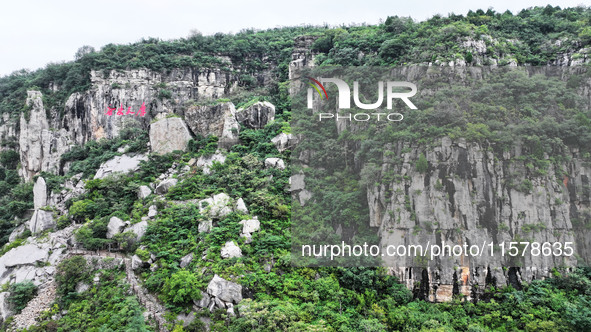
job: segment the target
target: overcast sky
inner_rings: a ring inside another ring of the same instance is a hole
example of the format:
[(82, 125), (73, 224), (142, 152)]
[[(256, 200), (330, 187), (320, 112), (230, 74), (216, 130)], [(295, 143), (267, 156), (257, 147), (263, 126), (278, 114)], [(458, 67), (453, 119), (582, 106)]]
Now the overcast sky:
[(503, 0), (499, 1), (457, 0), (452, 2), (436, 0), (395, 1), (391, 0), (346, 0), (336, 1), (322, 0), (276, 1), (242, 0), (195, 1), (187, 0), (104, 0), (100, 1), (78, 0), (25, 0), (21, 1), (4, 1), (0, 8), (0, 75), (6, 75), (23, 68), (32, 69), (43, 67), (50, 62), (70, 61), (79, 47), (89, 45), (97, 49), (109, 43), (128, 43), (137, 41), (144, 37), (157, 37), (163, 39), (173, 39), (187, 36), (191, 30), (196, 29), (205, 34), (220, 32), (237, 32), (244, 28), (255, 28), (259, 29), (306, 24), (320, 25), (326, 23), (333, 25), (355, 23), (375, 24), (393, 15), (408, 16), (420, 21), (437, 14), (446, 15), (450, 13), (465, 14), (470, 10), (493, 8), (497, 11), (510, 10), (515, 13), (524, 8), (537, 5), (544, 6), (550, 3), (554, 6), (571, 7), (584, 4), (582, 0)]

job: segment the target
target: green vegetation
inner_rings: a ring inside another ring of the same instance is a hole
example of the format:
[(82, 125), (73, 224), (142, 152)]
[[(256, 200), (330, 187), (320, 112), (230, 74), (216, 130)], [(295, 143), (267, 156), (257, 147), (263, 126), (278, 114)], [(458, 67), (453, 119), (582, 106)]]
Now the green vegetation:
[[(463, 47), (461, 41), (474, 41), (486, 46), (482, 50), (489, 59), (501, 59), (510, 55), (518, 64), (543, 65), (556, 59), (557, 54), (570, 50), (577, 51), (575, 42), (582, 46), (589, 44), (589, 9), (582, 7), (564, 9), (548, 6), (523, 10), (515, 15), (510, 12), (498, 13), (491, 9), (470, 11), (466, 16), (451, 14), (446, 17), (437, 15), (423, 22), (416, 22), (409, 18), (394, 16), (389, 16), (381, 26), (341, 27), (324, 31), (314, 44), (312, 48), (321, 53), (318, 64), (325, 65), (397, 65), (438, 61), (442, 63), (457, 60), (462, 60), (472, 64), (480, 56)], [(574, 42), (568, 43), (552, 44), (545, 41), (563, 39)]]
[[(125, 281), (125, 271), (122, 264), (111, 268), (96, 268), (97, 261), (88, 265), (85, 259), (80, 256), (76, 256), (65, 260), (58, 266), (57, 277), (59, 298), (52, 308), (42, 314), (37, 325), (28, 329), (29, 332), (54, 331), (153, 331), (147, 325), (143, 316), (143, 310), (135, 297), (129, 295), (129, 286)], [(91, 286), (88, 290), (82, 293), (75, 293), (77, 283), (85, 283)], [(92, 282), (93, 274), (99, 277), (97, 284)]]
[(32, 282), (28, 281), (24, 281), (24, 282), (12, 284), (9, 288), (10, 294), (8, 298), (8, 302), (13, 306), (15, 312), (19, 313), (25, 308), (27, 304), (37, 293), (37, 287)]
[(24, 184), (18, 174), (17, 168), (20, 162), (18, 153), (13, 150), (5, 150), (0, 152), (0, 245), (4, 245), (8, 242), (8, 238), (15, 226), (15, 218), (21, 218), (27, 210), (33, 208), (33, 183)]
[(116, 139), (110, 140), (90, 141), (83, 146), (76, 146), (61, 156), (61, 162), (72, 162), (68, 175), (73, 175), (81, 172), (85, 178), (95, 174), (101, 164), (106, 161), (114, 157), (123, 154), (117, 151), (120, 148), (127, 146), (125, 152), (129, 153), (138, 152), (145, 152), (147, 149), (147, 143), (149, 140), (148, 133), (137, 128), (129, 128), (122, 131)]
[(417, 161), (415, 165), (417, 172), (422, 173), (426, 173), (428, 169), (428, 162), (424, 154), (420, 154)]
[[(564, 277), (556, 272), (554, 278), (524, 284), (522, 289), (488, 287), (482, 299), (474, 304), (457, 296), (452, 303), (426, 303), (382, 268), (295, 267), (290, 252), (292, 241), (292, 213), (302, 207), (287, 192), (291, 171), (264, 167), (265, 157), (289, 159), (291, 151), (279, 152), (269, 140), (281, 132), (291, 133), (288, 70), (294, 38), (304, 35), (313, 36), (317, 67), (342, 66), (398, 66), (418, 63), (464, 61), (471, 67), (496, 62), (502, 67), (513, 61), (519, 64), (544, 65), (557, 59), (557, 54), (577, 51), (591, 43), (590, 8), (561, 9), (548, 6), (528, 9), (515, 14), (480, 10), (463, 15), (436, 16), (423, 22), (392, 16), (377, 26), (309, 27), (282, 28), (259, 31), (246, 30), (234, 35), (193, 36), (175, 41), (148, 39), (129, 45), (107, 45), (97, 52), (85, 46), (71, 63), (53, 64), (34, 72), (21, 71), (0, 79), (0, 113), (9, 113), (13, 120), (31, 111), (23, 106), (27, 89), (41, 89), (47, 109), (61, 110), (70, 93), (89, 89), (91, 69), (108, 76), (111, 70), (146, 68), (162, 73), (177, 69), (205, 70), (219, 67), (236, 79), (243, 91), (212, 103), (231, 101), (244, 108), (259, 100), (269, 100), (277, 106), (276, 121), (259, 130), (240, 129), (240, 143), (229, 149), (224, 164), (214, 163), (209, 175), (194, 167), (166, 194), (164, 203), (153, 198), (137, 199), (137, 187), (152, 183), (175, 162), (183, 166), (191, 159), (216, 152), (217, 137), (194, 137), (185, 152), (150, 157), (132, 174), (90, 180), (100, 164), (122, 153), (117, 150), (128, 145), (127, 152), (146, 152), (147, 132), (128, 129), (118, 139), (92, 142), (63, 154), (61, 162), (72, 162), (65, 177), (43, 173), (50, 190), (58, 190), (65, 178), (82, 172), (87, 192), (67, 202), (68, 214), (59, 218), (60, 228), (72, 221), (82, 224), (75, 237), (86, 249), (102, 249), (109, 245), (137, 255), (145, 262), (154, 257), (153, 268), (140, 267), (137, 271), (147, 289), (157, 295), (174, 317), (181, 312), (189, 312), (215, 274), (241, 284), (247, 298), (236, 306), (237, 316), (229, 316), (225, 310), (204, 311), (199, 314), (211, 319), (211, 331), (584, 331), (591, 330), (591, 270), (582, 268)], [(564, 81), (556, 77), (545, 77), (521, 68), (485, 74), (486, 81), (466, 79), (463, 85), (439, 86), (427, 76), (421, 83), (434, 92), (431, 98), (425, 97), (418, 109), (405, 113), (405, 121), (376, 135), (375, 127), (367, 132), (344, 132), (333, 140), (311, 136), (326, 153), (313, 155), (311, 163), (322, 160), (323, 169), (306, 168), (306, 187), (323, 189), (308, 206), (314, 207), (300, 231), (315, 237), (316, 242), (336, 239), (336, 233), (325, 225), (340, 223), (346, 229), (354, 229), (356, 241), (375, 242), (363, 217), (368, 211), (364, 194), (355, 190), (379, 183), (411, 181), (410, 175), (378, 174), (384, 145), (394, 142), (416, 142), (424, 146), (443, 136), (475, 142), (498, 155), (519, 142), (523, 148), (521, 162), (528, 174), (506, 180), (518, 190), (531, 194), (535, 177), (544, 175), (568, 147), (578, 147), (583, 155), (591, 153), (591, 118), (587, 101), (577, 97), (576, 89), (585, 76)], [(56, 273), (58, 300), (31, 331), (149, 331), (137, 300), (130, 294), (123, 267), (100, 268), (80, 256), (61, 261)], [(32, 207), (32, 184), (21, 184), (17, 172), (20, 156), (10, 149), (0, 152), (0, 243), (6, 243), (15, 219)], [(214, 220), (211, 232), (199, 232), (199, 222), (210, 221), (193, 201), (220, 193), (245, 200), (250, 214), (235, 212)], [(137, 223), (152, 203), (158, 206), (158, 214), (150, 221), (144, 240), (135, 244), (129, 232), (106, 239), (107, 225), (112, 216)], [(21, 310), (36, 291), (29, 283), (10, 285), (11, 302)], [(257, 216), (262, 225), (248, 244), (241, 236), (241, 220)], [(397, 192), (412, 220), (418, 221), (413, 198), (423, 193), (418, 191)], [(219, 249), (229, 240), (239, 244), (244, 257), (222, 260)], [(162, 101), (173, 98), (172, 88), (162, 82), (153, 85)], [(413, 164), (418, 173), (428, 173), (430, 165), (423, 152)], [(434, 231), (435, 225), (423, 220), (410, 231), (417, 234)], [(369, 161), (363, 177), (352, 174), (357, 159)], [(359, 151), (342, 151), (342, 141), (359, 141)], [(271, 83), (262, 87), (257, 74), (270, 69)], [(523, 233), (543, 231), (544, 224), (524, 225)], [(436, 179), (436, 189), (442, 191), (452, 187), (448, 180)], [(25, 236), (2, 248), (2, 254), (24, 242)], [(196, 258), (181, 269), (180, 259), (190, 253)], [(432, 65), (428, 75), (445, 75), (444, 71)], [(91, 286), (86, 292), (75, 292), (80, 283)], [(184, 330), (201, 330), (199, 321)], [(232, 59), (232, 68), (225, 62), (223, 55)], [(317, 218), (323, 210), (330, 218)], [(329, 234), (328, 239), (318, 239), (323, 232)], [(466, 44), (483, 46), (480, 51)], [(397, 156), (391, 163), (403, 163)], [(498, 229), (510, 230), (504, 223)], [(122, 88), (114, 82), (111, 89)], [(15, 143), (3, 142), (6, 148)]]

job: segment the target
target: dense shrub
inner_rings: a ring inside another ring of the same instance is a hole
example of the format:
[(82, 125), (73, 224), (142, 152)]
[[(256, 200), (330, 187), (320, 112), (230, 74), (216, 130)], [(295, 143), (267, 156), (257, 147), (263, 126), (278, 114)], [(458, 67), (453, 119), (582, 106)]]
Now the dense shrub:
[(16, 313), (20, 313), (26, 306), (28, 302), (36, 296), (37, 292), (37, 287), (30, 281), (24, 281), (24, 282), (12, 284), (9, 289), (10, 294), (8, 298), (8, 302), (12, 304)]

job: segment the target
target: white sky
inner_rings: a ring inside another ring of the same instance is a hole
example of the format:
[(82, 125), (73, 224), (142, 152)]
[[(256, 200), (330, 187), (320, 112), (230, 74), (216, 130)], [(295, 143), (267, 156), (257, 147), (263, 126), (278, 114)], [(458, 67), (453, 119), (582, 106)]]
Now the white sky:
[(92, 0), (32, 0), (10, 1), (4, 0), (0, 8), (0, 75), (6, 75), (23, 68), (37, 69), (50, 62), (71, 61), (78, 47), (89, 44), (97, 49), (109, 43), (128, 43), (137, 41), (144, 37), (157, 37), (163, 39), (173, 39), (187, 36), (193, 28), (205, 34), (220, 32), (237, 32), (244, 28), (255, 28), (259, 29), (306, 24), (320, 25), (326, 23), (333, 25), (355, 23), (375, 24), (389, 16), (409, 16), (420, 21), (437, 14), (447, 15), (452, 12), (465, 15), (468, 10), (492, 8), (501, 12), (509, 9), (515, 14), (521, 9), (533, 6), (557, 5), (563, 8), (581, 5), (590, 6), (582, 0), (503, 0), (499, 1), (463, 0), (448, 1), (426, 0), (405, 1), (387, 0), (313, 0), (286, 1), (230, 0), (207, 1), (193, 0)]

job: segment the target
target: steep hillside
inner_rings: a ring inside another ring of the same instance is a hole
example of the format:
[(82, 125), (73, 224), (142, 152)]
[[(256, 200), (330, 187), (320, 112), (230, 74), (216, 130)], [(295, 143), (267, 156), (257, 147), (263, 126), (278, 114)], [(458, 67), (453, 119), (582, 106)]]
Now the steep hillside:
[[(589, 251), (589, 179), (591, 114), (589, 108), (591, 85), (586, 70), (591, 62), (591, 10), (583, 7), (562, 9), (549, 6), (524, 10), (517, 14), (479, 11), (418, 22), (394, 16), (375, 26), (303, 27), (241, 32), (235, 35), (194, 36), (172, 41), (149, 39), (128, 45), (108, 45), (98, 51), (83, 46), (72, 63), (53, 64), (34, 72), (21, 71), (0, 79), (0, 245), (0, 314), (4, 330), (51, 331), (308, 331), (470, 331), (513, 330), (582, 331), (591, 329), (591, 274), (582, 257), (562, 269), (545, 260), (497, 265), (481, 261), (455, 266), (438, 263), (436, 267), (412, 261), (386, 267), (296, 267), (292, 266), (291, 192), (300, 196), (293, 204), (299, 207), (304, 189), (293, 176), (292, 151), (302, 138), (292, 133), (291, 82), (299, 69), (328, 66), (439, 67), (478, 71), (486, 66), (522, 68), (489, 82), (539, 91), (538, 68), (559, 67), (581, 72), (579, 81), (558, 78), (543, 86), (547, 91), (512, 109), (503, 104), (509, 98), (484, 85), (473, 100), (460, 87), (447, 97), (436, 94), (396, 130), (382, 136), (358, 135), (368, 141), (342, 153), (328, 140), (314, 141), (319, 153), (293, 156), (296, 163), (314, 167), (314, 158), (334, 162), (316, 175), (333, 192), (347, 192), (352, 186), (362, 191), (367, 204), (356, 205), (341, 201), (317, 208), (352, 222), (329, 232), (348, 235), (353, 226), (375, 230), (381, 240), (400, 238), (425, 240), (433, 236), (453, 241), (462, 230), (497, 239), (525, 236), (538, 240), (574, 240), (583, 255)], [(361, 209), (367, 209), (370, 219), (354, 219)], [(337, 136), (355, 129), (335, 126)], [(305, 230), (314, 236), (317, 223)], [(453, 102), (464, 111), (444, 106)]]

